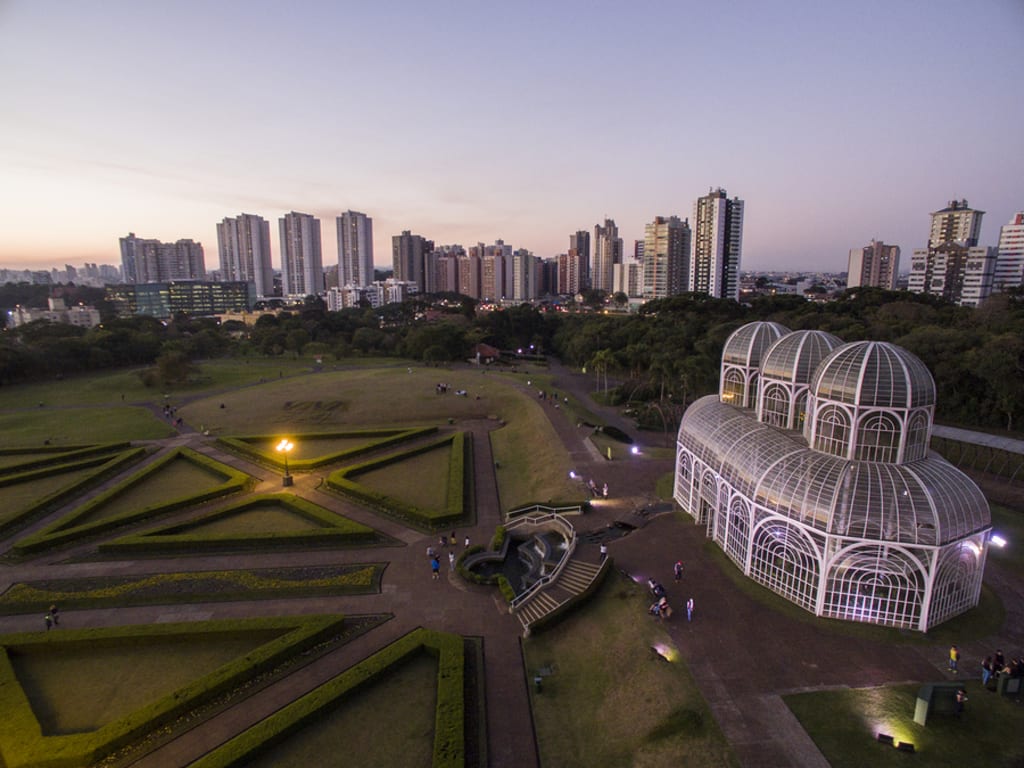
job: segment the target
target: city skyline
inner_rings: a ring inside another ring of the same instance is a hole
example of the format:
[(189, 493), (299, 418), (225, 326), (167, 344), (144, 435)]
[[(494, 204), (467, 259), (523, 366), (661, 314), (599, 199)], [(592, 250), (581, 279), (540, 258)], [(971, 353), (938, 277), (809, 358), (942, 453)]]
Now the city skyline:
[[(1024, 107), (1013, 95), (1024, 60), (1018, 41), (1024, 29), (1024, 6), (1013, 0), (986, 0), (969, 7), (946, 2), (816, 4), (792, 1), (770, 6), (741, 2), (719, 7), (660, 3), (631, 9), (605, 2), (522, 3), (500, 8), (451, 1), (426, 6), (400, 2), (355, 6), (322, 2), (155, 5), (112, 0), (101, 8), (15, 0), (0, 7), (0, 80), (7, 98), (0, 125), (0, 268), (41, 269), (72, 262), (119, 263), (119, 240), (129, 232), (166, 242), (201, 241), (213, 269), (219, 223), (247, 212), (275, 222), (290, 211), (303, 211), (328, 224), (349, 209), (372, 218), (376, 265), (390, 268), (391, 238), (408, 229), (440, 244), (502, 241), (546, 259), (566, 251), (569, 235), (614, 219), (628, 255), (654, 216), (690, 217), (695, 200), (720, 186), (745, 201), (742, 270), (845, 270), (849, 250), (878, 239), (909, 252), (927, 245), (930, 213), (961, 197), (985, 214), (979, 244), (995, 247), (1002, 227), (1024, 208), (1024, 157), (1018, 135)], [(338, 263), (335, 237), (323, 237), (323, 265)], [(278, 109), (279, 99), (301, 96), (294, 109)], [(281, 268), (280, 243), (272, 237), (273, 266)]]

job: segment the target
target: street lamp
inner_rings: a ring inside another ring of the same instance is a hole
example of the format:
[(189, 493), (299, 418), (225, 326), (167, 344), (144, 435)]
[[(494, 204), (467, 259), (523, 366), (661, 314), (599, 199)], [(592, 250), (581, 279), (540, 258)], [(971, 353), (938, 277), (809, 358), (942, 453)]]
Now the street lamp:
[(294, 447), (294, 443), (284, 437), (277, 445), (275, 450), (283, 455), (284, 463), (284, 474), (282, 480), (283, 487), (288, 487), (293, 485), (293, 479), (289, 473), (288, 464), (288, 454)]

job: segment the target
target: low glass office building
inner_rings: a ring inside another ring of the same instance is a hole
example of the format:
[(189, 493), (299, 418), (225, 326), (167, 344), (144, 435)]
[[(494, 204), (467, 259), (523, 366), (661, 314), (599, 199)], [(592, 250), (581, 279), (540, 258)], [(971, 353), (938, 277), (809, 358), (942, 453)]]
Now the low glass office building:
[(921, 360), (894, 344), (866, 341), (847, 343), (819, 330), (791, 332), (777, 323), (756, 322), (741, 327), (727, 339), (722, 358), (720, 393), (697, 400), (686, 411), (678, 432), (674, 497), (746, 575), (818, 616), (924, 630), (978, 605), (991, 525), (988, 503), (974, 482), (944, 459), (928, 450), (935, 403), (935, 383)]

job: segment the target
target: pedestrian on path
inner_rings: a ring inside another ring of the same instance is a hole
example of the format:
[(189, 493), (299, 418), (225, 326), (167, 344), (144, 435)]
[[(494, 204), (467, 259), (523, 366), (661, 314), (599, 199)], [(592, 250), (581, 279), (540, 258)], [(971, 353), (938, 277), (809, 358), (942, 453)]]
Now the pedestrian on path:
[(468, 535), (467, 535), (464, 540), (464, 547), (468, 549), (470, 545), (470, 539)]
[(440, 546), (443, 550), (447, 548), (447, 538), (446, 536), (442, 534), (439, 540)]
[(52, 626), (52, 617), (48, 612), (44, 617), (44, 621), (46, 630), (49, 631)]
[(431, 559), (431, 563), (432, 579), (436, 581), (439, 579), (439, 575), (440, 563), (436, 556)]
[(51, 604), (49, 609), (49, 613), (52, 619), (54, 626), (59, 625), (59, 609), (55, 604)]
[(960, 653), (956, 645), (952, 645), (949, 652), (949, 670), (956, 675), (958, 672), (958, 663), (960, 659)]
[(674, 565), (673, 572), (674, 570), (674, 578), (676, 582), (680, 582), (683, 574), (683, 564), (681, 560), (678, 560)]
[(601, 542), (600, 549), (600, 559), (602, 563), (607, 557), (608, 551), (607, 544)]
[(434, 558), (436, 553), (432, 545), (428, 545), (426, 552), (428, 559)]
[(450, 571), (453, 572), (455, 571), (455, 564), (456, 560), (455, 555), (453, 551), (449, 551), (448, 556), (450, 568)]
[(687, 600), (686, 605), (687, 620), (688, 622), (692, 621), (692, 617), (694, 610), (694, 599), (691, 597)]

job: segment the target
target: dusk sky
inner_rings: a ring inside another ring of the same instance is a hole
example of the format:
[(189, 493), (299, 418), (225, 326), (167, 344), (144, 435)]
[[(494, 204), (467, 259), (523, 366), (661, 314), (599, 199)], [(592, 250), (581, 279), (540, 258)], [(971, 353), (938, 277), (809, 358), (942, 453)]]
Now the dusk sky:
[(691, 217), (694, 199), (717, 186), (746, 201), (742, 268), (845, 270), (848, 250), (876, 238), (901, 246), (906, 270), (912, 249), (926, 245), (930, 213), (956, 197), (986, 212), (980, 244), (996, 245), (1000, 226), (1024, 206), (1024, 0), (921, 0), (670, 2), (541, 1), (207, 2), (0, 0), (0, 268), (43, 268), (88, 262), (119, 264), (118, 238), (131, 231), (144, 238), (201, 240), (208, 270), (218, 268), (216, 222), (246, 211), (270, 219), (275, 268), (280, 264), (276, 220), (291, 209), (321, 218), (325, 266), (336, 263), (335, 216), (350, 208), (374, 220), (375, 262), (391, 266), (391, 236), (406, 228), (442, 244), (503, 241), (544, 258), (566, 251), (571, 233), (613, 217), (629, 252), (655, 215)]

